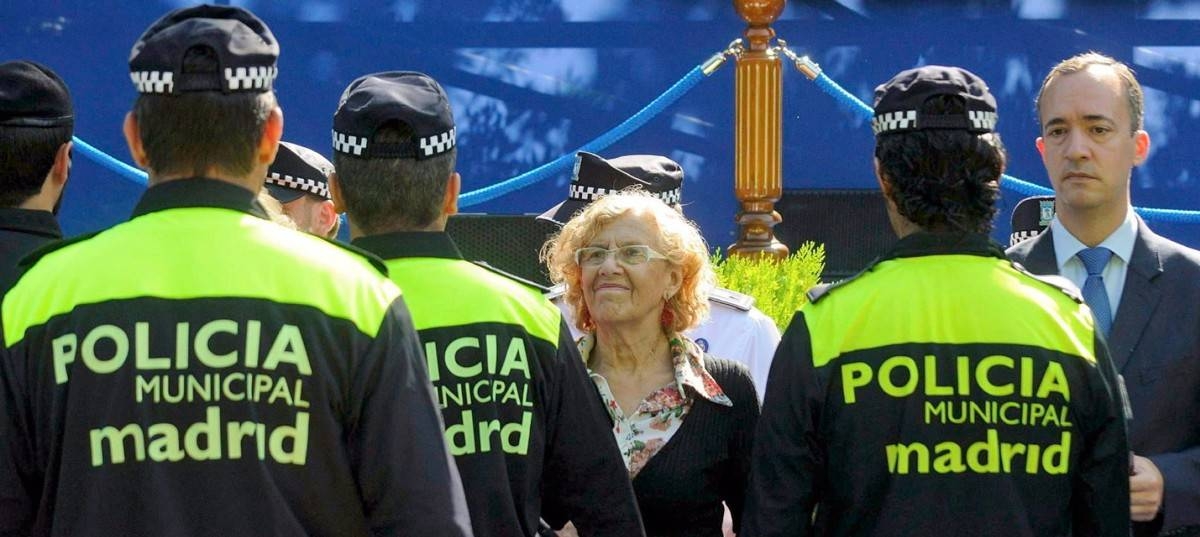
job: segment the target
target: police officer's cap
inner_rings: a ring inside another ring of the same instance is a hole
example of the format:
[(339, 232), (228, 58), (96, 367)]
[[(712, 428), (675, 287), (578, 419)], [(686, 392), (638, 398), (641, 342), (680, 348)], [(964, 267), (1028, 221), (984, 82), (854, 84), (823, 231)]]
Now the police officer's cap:
[[(200, 5), (172, 11), (151, 25), (133, 46), (129, 62), (132, 81), (139, 92), (145, 94), (175, 94), (198, 91), (243, 92), (270, 92), (277, 73), (276, 63), (279, 53), (277, 41), (263, 21), (245, 9), (228, 6)], [(217, 70), (193, 70), (188, 65), (204, 55), (216, 61)]]
[(1027, 197), (1019, 201), (1012, 211), (1011, 220), (1010, 247), (1036, 236), (1048, 227), (1055, 214), (1054, 202), (1055, 197), (1051, 195)]
[(72, 126), (74, 118), (72, 104), (68, 88), (63, 80), (55, 73), (47, 67), (31, 61), (11, 61), (0, 64), (0, 126), (29, 127), (47, 127)]
[(563, 225), (576, 213), (593, 201), (610, 194), (636, 186), (673, 207), (680, 203), (684, 172), (680, 165), (667, 157), (655, 155), (628, 155), (607, 160), (597, 155), (580, 151), (576, 156), (575, 168), (569, 188), (568, 199), (543, 213), (537, 218)]
[[(446, 93), (436, 81), (423, 73), (406, 71), (393, 71), (372, 74), (358, 78), (348, 86), (341, 97), (333, 122), (333, 144), (335, 152), (359, 158), (412, 158), (420, 160), (437, 156), (454, 149), (456, 138), (454, 119)], [(373, 140), (378, 129), (398, 122), (407, 125), (413, 132), (412, 138), (403, 142), (383, 143)]]
[[(875, 135), (924, 130), (963, 130), (978, 134), (994, 131), (997, 120), (996, 101), (989, 91), (985, 82), (970, 71), (956, 67), (931, 65), (902, 71), (887, 82), (877, 87), (875, 91), (875, 108), (872, 126)], [(921, 112), (921, 108), (930, 98), (944, 95), (959, 98), (965, 103), (965, 112), (953, 114), (927, 114)]]
[(333, 165), (321, 155), (310, 149), (293, 143), (281, 141), (275, 160), (268, 168), (265, 186), (271, 196), (283, 204), (294, 201), (306, 193), (312, 194), (327, 200), (331, 200), (327, 177), (333, 169)]

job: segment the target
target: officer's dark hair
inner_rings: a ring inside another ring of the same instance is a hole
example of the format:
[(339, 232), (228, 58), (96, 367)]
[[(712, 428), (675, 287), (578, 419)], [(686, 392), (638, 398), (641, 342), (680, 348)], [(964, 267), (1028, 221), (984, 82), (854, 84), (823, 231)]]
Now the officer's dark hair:
[[(211, 168), (236, 176), (252, 173), (256, 153), (268, 116), (277, 104), (273, 91), (256, 93), (240, 92), (226, 94), (218, 91), (192, 91), (169, 95), (143, 94), (138, 97), (133, 110), (149, 165), (156, 175), (185, 174), (199, 176)], [(215, 72), (219, 67), (215, 51), (204, 45), (187, 50), (181, 70), (186, 73)]]
[[(455, 168), (457, 148), (427, 159), (403, 158), (360, 158), (334, 151), (334, 163), (346, 212), (350, 221), (366, 235), (393, 231), (424, 229), (440, 217), (449, 177)], [(399, 144), (410, 142), (415, 136), (411, 128), (403, 122), (395, 121), (381, 126), (373, 136), (372, 143), (387, 144)]]
[[(999, 195), (999, 180), (1006, 166), (1006, 152), (998, 133), (973, 134), (965, 130), (949, 129), (932, 129), (905, 132), (885, 133), (878, 136), (875, 151), (884, 180), (890, 185), (890, 196), (901, 215), (927, 231), (989, 232), (992, 227)], [(927, 114), (966, 114), (964, 100), (953, 96), (938, 95), (925, 102), (921, 112)]]
[(0, 128), (0, 207), (17, 207), (40, 192), (53, 165), (57, 151), (64, 144), (70, 141), (73, 133), (73, 124), (48, 127), (5, 126)]

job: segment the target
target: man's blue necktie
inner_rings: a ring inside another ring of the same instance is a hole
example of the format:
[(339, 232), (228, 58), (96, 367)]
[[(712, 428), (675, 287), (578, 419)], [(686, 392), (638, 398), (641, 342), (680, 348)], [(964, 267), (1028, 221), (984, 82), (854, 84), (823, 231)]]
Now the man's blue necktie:
[(1082, 249), (1076, 255), (1082, 262), (1087, 272), (1087, 276), (1082, 290), (1083, 298), (1092, 310), (1097, 323), (1097, 327), (1106, 338), (1109, 334), (1112, 322), (1112, 313), (1110, 304), (1102, 274), (1110, 259), (1113, 254), (1109, 249), (1102, 247)]

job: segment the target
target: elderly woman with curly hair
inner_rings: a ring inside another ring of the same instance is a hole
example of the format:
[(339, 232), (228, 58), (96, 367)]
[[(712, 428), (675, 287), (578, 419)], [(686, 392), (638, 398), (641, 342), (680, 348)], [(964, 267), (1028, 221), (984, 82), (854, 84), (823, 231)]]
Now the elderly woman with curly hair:
[(735, 530), (740, 521), (746, 477), (749, 473), (752, 437), (759, 410), (755, 389), (746, 367), (738, 363), (709, 355), (681, 333), (697, 324), (708, 312), (707, 290), (716, 284), (705, 243), (693, 224), (660, 200), (639, 190), (608, 195), (588, 205), (544, 246), (542, 254), (554, 281), (566, 284), (566, 300), (575, 309), (577, 326), (586, 333), (579, 341), (581, 353), (612, 418), (614, 435), (632, 479), (648, 536), (720, 536), (725, 503), (732, 512)]

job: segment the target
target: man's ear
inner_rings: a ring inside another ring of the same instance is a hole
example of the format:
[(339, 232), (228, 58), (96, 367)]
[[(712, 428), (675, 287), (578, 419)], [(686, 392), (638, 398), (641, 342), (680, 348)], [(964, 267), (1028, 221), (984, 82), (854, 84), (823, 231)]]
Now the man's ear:
[(73, 145), (73, 141), (67, 141), (59, 147), (56, 152), (54, 162), (48, 175), (48, 179), (53, 182), (55, 186), (61, 189), (66, 183), (68, 179), (71, 166), (71, 152)]
[(1040, 156), (1044, 159), (1045, 157), (1045, 142), (1043, 137), (1037, 137), (1035, 141), (1035, 145)]
[(259, 163), (268, 165), (274, 161), (282, 135), (284, 123), (283, 113), (280, 107), (276, 106), (271, 111), (264, 126), (264, 131), (259, 144), (257, 158)]
[(342, 213), (346, 212), (346, 207), (336, 171), (332, 171), (327, 178), (328, 185), (332, 199), (334, 209), (335, 213)]
[(883, 170), (879, 161), (878, 158), (873, 158), (873, 166), (874, 174), (877, 180), (877, 183), (880, 187), (886, 199), (891, 200), (891, 184), (885, 179)]
[(135, 163), (142, 169), (149, 170), (149, 165), (148, 158), (145, 152), (140, 133), (140, 128), (134, 115), (133, 112), (128, 112), (123, 123), (123, 133), (130, 151), (131, 157)]
[(338, 218), (338, 214), (332, 201), (325, 200), (319, 203), (317, 218), (317, 223), (320, 227), (322, 236), (328, 236), (330, 232), (334, 227)]
[(445, 197), (443, 201), (443, 214), (447, 216), (451, 216), (458, 213), (458, 199), (461, 187), (461, 178), (459, 172), (453, 172), (448, 179)]
[(1135, 152), (1134, 165), (1140, 165), (1148, 158), (1151, 140), (1148, 133), (1144, 130), (1140, 130), (1135, 133)]

